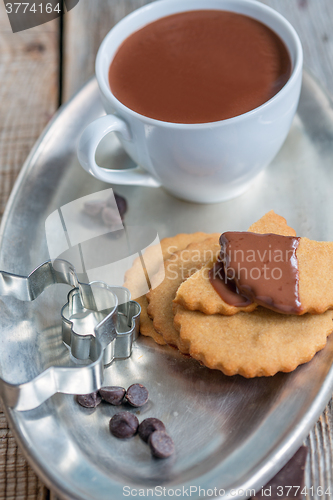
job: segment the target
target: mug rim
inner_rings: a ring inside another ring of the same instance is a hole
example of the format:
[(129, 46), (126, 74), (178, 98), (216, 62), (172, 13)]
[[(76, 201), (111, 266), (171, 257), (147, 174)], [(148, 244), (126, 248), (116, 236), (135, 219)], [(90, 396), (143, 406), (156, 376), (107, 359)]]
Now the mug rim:
[[(298, 35), (295, 29), (287, 19), (274, 9), (256, 0), (233, 0), (234, 3), (240, 5), (251, 5), (260, 10), (274, 16), (277, 21), (287, 29), (292, 38), (295, 49), (295, 60), (290, 77), (283, 87), (270, 99), (259, 106), (249, 111), (233, 117), (212, 122), (194, 123), (183, 123), (164, 121), (146, 116), (135, 111), (125, 105), (115, 97), (110, 88), (109, 82), (105, 80), (103, 73), (104, 62), (103, 56), (108, 46), (115, 29), (119, 29), (123, 25), (127, 23), (137, 16), (153, 9), (159, 9), (161, 5), (180, 5), (184, 6), (184, 10), (178, 10), (174, 13), (191, 11), (200, 9), (191, 7), (191, 0), (156, 0), (137, 9), (120, 20), (108, 33), (105, 37), (97, 53), (95, 68), (97, 80), (101, 91), (106, 99), (112, 103), (123, 112), (132, 116), (152, 126), (162, 126), (166, 128), (190, 129), (207, 128), (217, 127), (226, 124), (233, 124), (241, 120), (245, 120), (260, 112), (277, 100), (283, 98), (290, 88), (298, 78), (303, 66), (303, 52), (301, 43)], [(207, 10), (224, 10), (223, 7), (219, 9), (206, 6), (207, 0), (202, 0), (202, 9)], [(149, 24), (166, 16), (165, 14), (157, 17), (154, 21), (146, 22)], [(279, 35), (282, 41), (286, 44), (285, 40)], [(260, 21), (263, 24), (267, 26), (266, 22)], [(256, 18), (257, 17), (248, 15), (248, 17)], [(229, 12), (234, 12), (231, 8)], [(166, 15), (173, 15), (172, 11), (171, 13)], [(268, 27), (275, 32), (273, 28)], [(220, 2), (223, 4), (224, 0)]]

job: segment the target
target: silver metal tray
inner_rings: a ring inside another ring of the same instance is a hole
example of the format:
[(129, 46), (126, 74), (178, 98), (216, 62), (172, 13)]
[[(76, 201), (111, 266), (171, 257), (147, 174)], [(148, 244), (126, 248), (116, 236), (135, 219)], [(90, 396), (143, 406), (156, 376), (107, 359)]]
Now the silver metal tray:
[[(150, 403), (140, 411), (139, 419), (154, 415), (163, 420), (176, 444), (175, 459), (153, 460), (147, 446), (137, 438), (124, 442), (113, 438), (108, 431), (109, 419), (118, 409), (103, 405), (92, 411), (79, 407), (72, 396), (57, 394), (37, 409), (27, 412), (5, 411), (17, 438), (31, 463), (46, 483), (64, 498), (105, 500), (123, 498), (130, 489), (154, 488), (159, 485), (184, 496), (192, 485), (191, 498), (198, 498), (201, 486), (200, 498), (211, 495), (210, 489), (225, 490), (224, 498), (244, 498), (250, 494), (249, 489), (263, 486), (292, 455), (316, 421), (329, 399), (333, 388), (333, 371), (331, 367), (333, 340), (309, 363), (288, 374), (279, 374), (271, 378), (247, 380), (237, 376), (228, 378), (219, 372), (206, 369), (193, 360), (179, 355), (174, 349), (158, 346), (149, 339), (140, 338), (129, 360), (117, 362), (106, 370), (106, 383), (126, 386), (139, 381), (150, 389)], [(247, 193), (232, 201), (213, 205), (198, 205), (176, 200), (161, 189), (117, 186), (116, 191), (125, 196), (130, 204), (125, 223), (135, 225), (144, 222), (156, 228), (160, 238), (181, 232), (243, 230), (271, 209), (284, 216), (300, 235), (320, 240), (333, 240), (333, 197), (331, 193), (333, 182), (333, 111), (330, 101), (311, 77), (305, 74), (299, 109), (290, 133), (279, 155)], [(54, 210), (78, 198), (110, 187), (95, 180), (80, 168), (75, 153), (78, 138), (85, 125), (103, 113), (96, 82), (92, 80), (60, 111), (34, 148), (15, 186), (1, 228), (0, 268), (17, 274), (27, 274), (49, 257), (45, 237), (45, 220)], [(9, 382), (20, 383), (27, 381), (52, 364), (69, 364), (69, 353), (61, 343), (60, 308), (66, 301), (67, 287), (60, 285), (47, 290), (34, 303), (26, 304), (5, 296), (0, 302), (1, 329), (0, 356), (1, 375)], [(100, 165), (122, 168), (131, 164), (114, 136), (99, 151)]]

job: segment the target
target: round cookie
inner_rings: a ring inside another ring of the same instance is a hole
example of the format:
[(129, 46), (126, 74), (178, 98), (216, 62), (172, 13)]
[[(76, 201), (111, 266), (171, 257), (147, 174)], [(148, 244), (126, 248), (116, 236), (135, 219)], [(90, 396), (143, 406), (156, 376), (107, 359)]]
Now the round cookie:
[(247, 378), (262, 376), (271, 376), (279, 372), (290, 372), (298, 366), (311, 360), (315, 354), (325, 346), (327, 337), (333, 331), (333, 311), (331, 310), (319, 315), (306, 314), (302, 316), (288, 315), (283, 315), (261, 307), (250, 313), (242, 312), (232, 316), (225, 316), (218, 314), (209, 316), (197, 311), (188, 311), (181, 306), (174, 304), (174, 324), (180, 336), (180, 340), (191, 356), (199, 361), (209, 368), (221, 370), (225, 375), (232, 375), (239, 374)]
[(150, 286), (150, 279), (159, 269), (161, 262), (161, 253), (163, 260), (169, 259), (174, 252), (184, 249), (191, 243), (197, 241), (201, 241), (207, 238), (209, 234), (199, 232), (188, 234), (183, 233), (175, 236), (162, 239), (160, 245), (155, 245), (148, 248), (144, 253), (143, 258), (146, 269), (144, 269), (144, 277), (142, 273), (142, 262), (140, 258), (135, 259), (132, 268), (126, 272), (124, 286), (130, 290), (132, 298), (138, 302), (141, 306), (140, 325), (140, 331), (142, 335), (152, 337), (155, 342), (161, 345), (165, 345), (166, 343), (162, 336), (154, 329), (153, 324), (147, 313), (148, 302), (145, 295), (142, 295), (144, 288)]
[(147, 311), (148, 301), (145, 295), (136, 299), (141, 307), (140, 322), (140, 333), (145, 336), (150, 337), (159, 345), (167, 345), (162, 335), (160, 334), (154, 329), (152, 321), (149, 317)]
[[(183, 344), (178, 332), (174, 327), (173, 320), (173, 301), (177, 294), (180, 303), (184, 305), (183, 298), (176, 290), (191, 289), (190, 299), (186, 303), (191, 309), (191, 299), (196, 307), (200, 307), (209, 314), (216, 313), (215, 308), (219, 308), (219, 313), (222, 309), (225, 314), (234, 314), (242, 309), (249, 312), (256, 308), (256, 303), (244, 308), (236, 308), (225, 303), (213, 288), (208, 280), (201, 280), (202, 289), (200, 285), (200, 280), (194, 281), (195, 272), (200, 277), (200, 269), (207, 265), (212, 266), (220, 252), (219, 238), (220, 232), (201, 242), (193, 243), (182, 251), (176, 253), (168, 259), (155, 275), (152, 281), (160, 284), (147, 294), (149, 305), (147, 310), (149, 315), (153, 320), (154, 329), (161, 335), (168, 344), (175, 346), (183, 353), (188, 353), (188, 348)], [(267, 233), (274, 232), (278, 234), (295, 235), (295, 231), (288, 226), (284, 218), (270, 211), (250, 227), (250, 231), (258, 233)]]
[[(176, 294), (178, 288), (184, 280), (190, 276), (207, 262), (211, 261), (220, 250), (219, 239), (220, 234), (216, 233), (203, 241), (190, 244), (185, 249), (175, 253), (167, 260), (163, 264), (155, 275), (152, 281), (153, 288), (147, 295), (148, 303), (148, 314), (153, 320), (154, 329), (163, 336), (164, 340), (169, 344), (178, 348), (181, 352), (186, 353), (187, 351), (180, 341), (178, 332), (173, 325), (173, 300)], [(159, 284), (154, 288), (154, 282)]]

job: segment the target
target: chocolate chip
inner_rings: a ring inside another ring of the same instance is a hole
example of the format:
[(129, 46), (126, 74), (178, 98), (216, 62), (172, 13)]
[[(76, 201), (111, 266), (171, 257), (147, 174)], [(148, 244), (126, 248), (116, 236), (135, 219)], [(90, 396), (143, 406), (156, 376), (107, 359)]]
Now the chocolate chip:
[(163, 422), (156, 418), (148, 418), (144, 420), (143, 420), (139, 426), (138, 431), (140, 438), (147, 442), (151, 434), (156, 431), (165, 431), (165, 427), (163, 423)]
[(84, 407), (89, 408), (94, 408), (100, 404), (102, 400), (102, 399), (98, 392), (95, 392), (90, 394), (84, 395), (77, 395), (76, 399), (79, 404)]
[(123, 217), (127, 211), (127, 202), (125, 198), (115, 193), (114, 194), (116, 202), (121, 218), (123, 218)]
[(105, 206), (105, 204), (104, 202), (96, 201), (90, 201), (85, 203), (84, 204), (84, 212), (93, 217), (94, 217), (100, 214), (102, 210)]
[(166, 432), (162, 431), (154, 431), (150, 436), (148, 442), (149, 446), (153, 455), (158, 458), (166, 458), (170, 456), (174, 453), (175, 449), (174, 444), (172, 439)]
[(121, 404), (124, 398), (126, 391), (124, 388), (117, 386), (107, 386), (109, 387), (105, 387), (101, 388), (99, 392), (103, 400), (113, 405), (117, 406)]
[(135, 407), (140, 407), (144, 405), (148, 400), (149, 395), (148, 391), (143, 385), (139, 384), (132, 384), (127, 390), (126, 394), (126, 398), (129, 404)]
[(116, 225), (120, 223), (120, 219), (118, 211), (115, 209), (108, 206), (104, 207), (101, 213), (102, 219), (105, 225), (109, 226), (110, 227)]
[(120, 438), (129, 438), (135, 435), (137, 431), (139, 424), (137, 417), (133, 414), (129, 412), (124, 411), (116, 414), (111, 418), (110, 423), (110, 431), (115, 437)]

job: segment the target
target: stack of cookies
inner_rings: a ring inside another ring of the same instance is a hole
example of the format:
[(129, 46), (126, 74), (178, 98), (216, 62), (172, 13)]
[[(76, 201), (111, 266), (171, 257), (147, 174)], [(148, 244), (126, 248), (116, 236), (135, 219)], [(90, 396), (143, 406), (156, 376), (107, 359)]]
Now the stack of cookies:
[[(271, 376), (280, 371), (289, 372), (310, 359), (325, 346), (327, 337), (333, 331), (333, 277), (332, 243), (317, 243), (301, 237), (298, 250), (299, 290), (303, 308), (301, 314), (282, 314), (253, 303), (240, 307), (226, 303), (214, 289), (209, 279), (209, 271), (215, 264), (220, 254), (219, 234), (194, 233), (182, 234), (162, 240), (160, 247), (150, 247), (143, 256), (145, 264), (149, 263), (149, 272), (145, 275), (151, 290), (145, 295), (140, 294), (142, 274), (137, 272), (141, 263), (138, 259), (126, 274), (124, 286), (130, 289), (133, 298), (139, 302), (142, 308), (140, 330), (143, 335), (152, 337), (158, 344), (168, 344), (193, 357), (209, 368), (221, 370), (226, 375), (239, 374), (248, 378), (259, 376)], [(271, 211), (248, 229), (251, 233), (266, 234), (271, 233), (284, 236), (296, 236), (295, 230), (288, 226), (284, 218)]]

